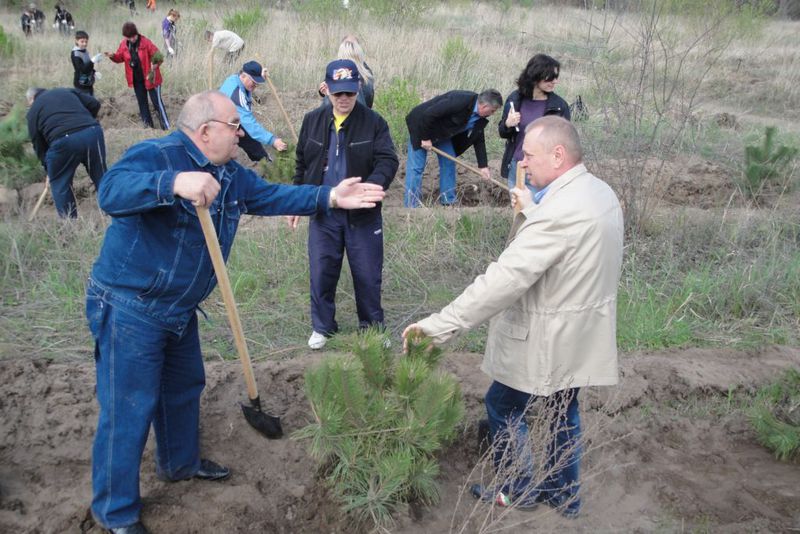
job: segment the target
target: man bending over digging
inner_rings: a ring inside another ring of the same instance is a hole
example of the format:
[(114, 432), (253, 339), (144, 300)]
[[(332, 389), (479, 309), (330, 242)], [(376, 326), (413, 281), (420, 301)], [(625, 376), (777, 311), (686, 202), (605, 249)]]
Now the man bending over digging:
[[(582, 150), (575, 126), (563, 118), (548, 115), (527, 125), (523, 147), (523, 166), (538, 192), (532, 197), (528, 188), (512, 189), (512, 202), (522, 208), (514, 220), (506, 250), (459, 296), (441, 311), (407, 327), (403, 333), (405, 347), (415, 335), (429, 336), (439, 345), (491, 318), (482, 370), (494, 379), (485, 397), (496, 470), (501, 474), (497, 487), (472, 486), (472, 496), (484, 501), (526, 510), (545, 502), (567, 517), (576, 517), (580, 511), (579, 476), (581, 429), (578, 398), (581, 387), (617, 384), (618, 378), (616, 339), (616, 300), (622, 260), (623, 218), (618, 199), (608, 185), (588, 172), (582, 161)], [(545, 480), (536, 480), (527, 437), (526, 412), (536, 400), (543, 403), (553, 422), (547, 458), (537, 459)]]
[(232, 101), (222, 93), (210, 91), (190, 97), (178, 117), (178, 130), (162, 138), (143, 141), (132, 147), (104, 176), (98, 191), (99, 206), (113, 218), (87, 284), (86, 314), (95, 345), (99, 417), (92, 458), (93, 496), (91, 511), (97, 522), (114, 533), (139, 534), (148, 532), (140, 520), (139, 470), (144, 447), (151, 423), (156, 437), (156, 474), (165, 482), (189, 479), (222, 480), (231, 475), (228, 469), (199, 456), (199, 399), (205, 383), (196, 309), (217, 284), (196, 211), (200, 206), (209, 208), (224, 257), (228, 257), (241, 215), (306, 215), (338, 209), (373, 208), (385, 195), (378, 184), (360, 183), (358, 178), (345, 179), (336, 186), (297, 186), (270, 184), (234, 160), (242, 133), (240, 118)]

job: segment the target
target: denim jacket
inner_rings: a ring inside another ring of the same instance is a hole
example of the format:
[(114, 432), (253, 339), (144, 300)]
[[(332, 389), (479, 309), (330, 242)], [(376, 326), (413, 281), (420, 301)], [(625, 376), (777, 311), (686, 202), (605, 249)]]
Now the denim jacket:
[(197, 214), (191, 202), (173, 195), (174, 176), (183, 171), (203, 171), (211, 173), (220, 183), (222, 189), (209, 209), (224, 256), (227, 260), (241, 215), (307, 215), (328, 210), (330, 186), (295, 186), (269, 183), (233, 160), (222, 166), (214, 166), (182, 131), (177, 131), (160, 139), (148, 140), (133, 146), (102, 178), (98, 191), (98, 201), (101, 208), (112, 217), (99, 256), (94, 265), (87, 290), (90, 297), (99, 297), (160, 327), (181, 334), (198, 305), (215, 288), (216, 280)]

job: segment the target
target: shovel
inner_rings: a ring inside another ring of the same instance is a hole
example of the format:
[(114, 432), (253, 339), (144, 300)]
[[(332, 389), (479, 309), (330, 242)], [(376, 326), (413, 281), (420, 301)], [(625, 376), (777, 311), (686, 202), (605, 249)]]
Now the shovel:
[(268, 73), (263, 73), (277, 102), (296, 144), (299, 142), (298, 136), (284, 107), (279, 94), (273, 82)]
[[(444, 157), (450, 160), (481, 177), (483, 177), (483, 175), (479, 169), (452, 156), (434, 146), (429, 149), (436, 154)], [(509, 191), (509, 187), (505, 184), (493, 178), (489, 178), (490, 182), (506, 191)]]
[(34, 207), (27, 220), (30, 222), (35, 218), (45, 199), (49, 191), (50, 187), (49, 181), (49, 177), (45, 177), (45, 185), (44, 189), (36, 203)]
[(262, 410), (261, 404), (245, 339), (243, 330), (223, 257), (221, 251), (214, 226), (207, 208), (198, 206), (196, 209), (205, 238), (234, 336), (236, 348), (242, 364), (250, 402), (250, 406), (241, 405), (245, 419), (256, 430), (268, 438), (275, 439), (282, 437), (283, 433), (280, 418), (269, 414)]

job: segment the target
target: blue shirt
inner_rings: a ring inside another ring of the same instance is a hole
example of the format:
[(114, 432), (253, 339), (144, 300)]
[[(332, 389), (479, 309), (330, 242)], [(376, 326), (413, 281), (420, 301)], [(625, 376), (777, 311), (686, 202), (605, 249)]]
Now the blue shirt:
[(246, 133), (255, 140), (264, 145), (272, 145), (275, 138), (274, 134), (266, 130), (256, 119), (252, 111), (252, 95), (245, 87), (238, 74), (234, 74), (226, 78), (219, 90), (231, 99), (235, 106), (240, 117), (241, 124)]
[(158, 139), (147, 140), (133, 146), (101, 179), (97, 195), (100, 208), (113, 218), (107, 229), (100, 253), (92, 269), (91, 283), (95, 290), (119, 307), (161, 327), (178, 333), (182, 332), (197, 307), (215, 287), (216, 279), (196, 211), (191, 202), (174, 195), (173, 191), (176, 174), (186, 171), (206, 171), (220, 182), (220, 192), (209, 208), (223, 255), (227, 259), (241, 216), (248, 213), (258, 215), (308, 215), (318, 212), (328, 212), (329, 186), (271, 184), (233, 160), (223, 165), (213, 165), (181, 130)]
[(460, 131), (471, 131), (474, 127), (477, 122), (481, 117), (478, 113), (478, 103), (476, 99), (476, 103), (474, 107), (473, 111), (468, 120), (466, 128)]

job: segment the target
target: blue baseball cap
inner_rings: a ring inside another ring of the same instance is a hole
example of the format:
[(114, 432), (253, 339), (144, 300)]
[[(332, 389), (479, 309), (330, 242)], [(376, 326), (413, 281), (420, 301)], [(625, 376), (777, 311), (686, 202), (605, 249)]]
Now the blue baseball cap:
[(345, 59), (346, 60), (336, 60), (329, 63), (326, 69), (326, 75), (325, 80), (330, 94), (346, 92), (357, 93), (360, 88), (360, 79), (358, 69), (353, 61)]
[(263, 70), (261, 64), (256, 61), (248, 61), (242, 66), (242, 71), (247, 74), (257, 83), (264, 83), (266, 79), (262, 76)]

